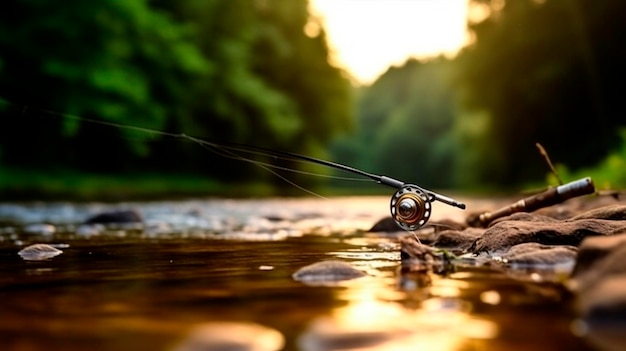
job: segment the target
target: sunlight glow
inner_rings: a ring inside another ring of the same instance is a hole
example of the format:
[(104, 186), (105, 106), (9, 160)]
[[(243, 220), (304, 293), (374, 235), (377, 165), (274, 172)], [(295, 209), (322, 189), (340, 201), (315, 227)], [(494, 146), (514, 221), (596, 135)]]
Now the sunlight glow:
[(391, 66), (403, 64), (409, 57), (426, 58), (442, 54), (453, 57), (468, 40), (466, 28), (467, 0), (310, 0), (311, 13), (318, 17), (326, 31), (331, 51), (331, 63), (346, 70), (358, 84), (370, 84)]

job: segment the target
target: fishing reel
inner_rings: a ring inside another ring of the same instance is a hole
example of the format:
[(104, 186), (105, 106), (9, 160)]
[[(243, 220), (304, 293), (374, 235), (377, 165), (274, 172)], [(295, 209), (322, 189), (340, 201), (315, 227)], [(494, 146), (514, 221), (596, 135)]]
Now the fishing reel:
[(418, 229), (428, 222), (432, 212), (432, 203), (436, 198), (432, 195), (427, 193), (417, 186), (410, 184), (405, 184), (397, 190), (391, 198), (390, 209), (392, 217), (397, 224), (404, 230), (411, 231)]
[(379, 182), (386, 185), (393, 186), (397, 189), (391, 199), (390, 205), (390, 209), (392, 217), (399, 227), (408, 231), (413, 231), (425, 225), (430, 218), (432, 211), (432, 202), (437, 201), (465, 210), (465, 204), (440, 194), (422, 188), (413, 184), (406, 184), (392, 178), (381, 176)]

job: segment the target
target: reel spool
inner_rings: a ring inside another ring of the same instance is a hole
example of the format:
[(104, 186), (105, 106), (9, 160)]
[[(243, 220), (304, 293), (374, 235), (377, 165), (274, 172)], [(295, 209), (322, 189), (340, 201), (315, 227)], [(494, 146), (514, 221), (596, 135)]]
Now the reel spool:
[(391, 199), (390, 206), (391, 214), (396, 223), (403, 229), (409, 231), (415, 230), (423, 226), (430, 218), (432, 208), (431, 203), (434, 199), (418, 187), (411, 184), (405, 184), (395, 192)]

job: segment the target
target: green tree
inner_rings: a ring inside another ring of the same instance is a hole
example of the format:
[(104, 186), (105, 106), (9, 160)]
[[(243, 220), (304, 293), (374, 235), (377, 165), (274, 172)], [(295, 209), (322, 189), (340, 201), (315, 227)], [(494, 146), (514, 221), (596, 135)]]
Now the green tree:
[(426, 62), (408, 60), (403, 66), (391, 68), (371, 86), (363, 89), (359, 97), (357, 121), (357, 133), (346, 139), (339, 141), (335, 146), (337, 159), (345, 163), (353, 164), (376, 173), (383, 174), (429, 187), (453, 187), (456, 152), (454, 125), (457, 112), (454, 92), (449, 83), (452, 70), (452, 63), (445, 59), (439, 58)]
[(618, 44), (626, 33), (626, 23), (621, 16), (626, 9), (626, 3), (618, 0), (597, 1), (589, 0), (521, 0), (517, 1), (475, 0), (470, 5), (489, 14), (486, 19), (469, 24), (475, 40), (457, 59), (460, 85), (463, 89), (464, 105), (468, 109), (461, 124), (472, 127), (473, 121), (483, 127), (481, 138), (468, 138), (472, 143), (466, 145), (465, 150), (476, 162), (470, 170), (475, 173), (473, 178), (494, 184), (505, 185), (543, 178), (546, 168), (534, 145), (538, 141), (545, 146), (554, 160), (576, 168), (594, 163), (618, 144), (618, 126), (626, 124), (621, 100), (624, 90), (626, 52)]
[(55, 166), (114, 171), (143, 169), (206, 172), (208, 176), (232, 180), (256, 179), (260, 174), (270, 174), (239, 161), (229, 160), (191, 143), (93, 124), (80, 119), (51, 117), (47, 110), (123, 124), (184, 133), (217, 142), (244, 143), (322, 156), (324, 147), (338, 131), (348, 128), (351, 120), (350, 88), (341, 71), (328, 63), (328, 51), (323, 29), (314, 35), (305, 35), (304, 27), (316, 21), (307, 13), (307, 1), (192, 0), (178, 1), (141, 0), (129, 1), (96, 0), (89, 2), (73, 0), (59, 5), (43, 0), (11, 0), (0, 14), (0, 96), (5, 102), (0, 134), (1, 162), (7, 165), (37, 168)]
[[(105, 169), (116, 170), (116, 166), (128, 164), (133, 156), (145, 155), (148, 151), (145, 142), (134, 140), (123, 130), (105, 128), (70, 118), (54, 118), (40, 110), (43, 109), (107, 121), (161, 129), (170, 114), (179, 110), (185, 99), (185, 82), (189, 77), (207, 74), (212, 68), (189, 39), (189, 29), (184, 25), (173, 22), (166, 13), (152, 9), (147, 0), (127, 1), (70, 1), (60, 4), (42, 0), (11, 0), (0, 14), (0, 53), (4, 66), (0, 80), (0, 96), (19, 106), (5, 110), (1, 135), (4, 152), (3, 161), (10, 164), (33, 167), (64, 164), (99, 170)], [(34, 106), (29, 111), (22, 106)]]

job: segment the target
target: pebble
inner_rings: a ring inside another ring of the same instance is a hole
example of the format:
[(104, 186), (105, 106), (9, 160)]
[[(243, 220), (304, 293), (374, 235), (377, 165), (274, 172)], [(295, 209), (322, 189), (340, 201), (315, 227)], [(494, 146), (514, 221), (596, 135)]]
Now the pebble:
[(293, 279), (300, 282), (316, 284), (319, 283), (331, 283), (354, 279), (366, 276), (365, 273), (355, 268), (350, 264), (342, 261), (332, 260), (328, 260), (311, 264), (301, 268), (292, 275)]
[(18, 253), (24, 260), (33, 261), (45, 260), (56, 256), (61, 254), (62, 251), (48, 244), (33, 244), (19, 251)]

